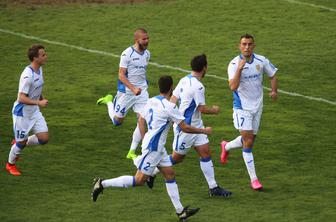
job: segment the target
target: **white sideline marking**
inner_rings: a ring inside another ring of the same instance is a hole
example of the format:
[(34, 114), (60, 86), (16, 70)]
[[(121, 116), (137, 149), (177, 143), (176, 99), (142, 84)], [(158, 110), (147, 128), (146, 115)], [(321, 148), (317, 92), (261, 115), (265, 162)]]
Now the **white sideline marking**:
[[(79, 46), (72, 45), (55, 41), (44, 39), (37, 37), (15, 32), (9, 30), (3, 29), (0, 28), (0, 32), (10, 34), (28, 39), (32, 39), (51, 44), (56, 45), (62, 46), (75, 49), (82, 51), (108, 56), (119, 58), (121, 56), (112, 53), (91, 49), (86, 48)], [(279, 89), (278, 88), (278, 92), (288, 95), (297, 97), (301, 97), (306, 99), (327, 103), (332, 105), (336, 105), (336, 101), (332, 101), (322, 98), (314, 97), (310, 96), (306, 96), (298, 93), (293, 92), (289, 92)], [(159, 68), (165, 68), (173, 70), (182, 71), (180, 72), (190, 73), (190, 70), (188, 70), (177, 67), (167, 65), (163, 65), (153, 62), (149, 62), (149, 64), (155, 66)], [(206, 76), (211, 77), (217, 79), (224, 80), (228, 80), (227, 78), (221, 77), (216, 75), (208, 74)], [(269, 91), (271, 90), (271, 89), (267, 87), (263, 88)]]
[(318, 5), (310, 3), (304, 2), (293, 0), (282, 0), (284, 1), (288, 1), (286, 2), (297, 4), (309, 6), (322, 9), (328, 10), (334, 12), (336, 12), (336, 9), (327, 7), (326, 6)]

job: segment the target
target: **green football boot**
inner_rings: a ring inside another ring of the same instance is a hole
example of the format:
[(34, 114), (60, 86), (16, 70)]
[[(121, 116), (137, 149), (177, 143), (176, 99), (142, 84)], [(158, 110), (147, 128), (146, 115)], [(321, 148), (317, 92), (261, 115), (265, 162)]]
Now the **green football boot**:
[(96, 103), (98, 104), (96, 105), (107, 104), (108, 102), (112, 102), (113, 98), (114, 97), (110, 94), (107, 95), (98, 99)]
[(131, 159), (134, 160), (137, 156), (135, 152), (135, 150), (129, 150), (129, 151), (126, 157), (127, 159)]

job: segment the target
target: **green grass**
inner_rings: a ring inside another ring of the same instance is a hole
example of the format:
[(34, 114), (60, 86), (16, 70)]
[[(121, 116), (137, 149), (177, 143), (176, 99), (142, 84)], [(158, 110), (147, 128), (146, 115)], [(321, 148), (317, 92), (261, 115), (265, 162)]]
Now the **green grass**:
[[(115, 93), (119, 59), (45, 43), (49, 59), (44, 68), (45, 76), (44, 94), (50, 103), (48, 108), (42, 110), (50, 129), (50, 143), (42, 147), (26, 148), (18, 165), (24, 175), (17, 177), (9, 176), (4, 168), (8, 155), (12, 133), (11, 109), (17, 93), (19, 75), (28, 63), (25, 55), (27, 47), (36, 41), (0, 32), (0, 71), (2, 80), (0, 84), (0, 161), (2, 165), (0, 169), (0, 221), (156, 221), (176, 221), (173, 208), (166, 192), (162, 177), (158, 177), (153, 191), (143, 187), (125, 190), (108, 188), (95, 204), (90, 200), (91, 180), (95, 175), (107, 178), (134, 174), (135, 168), (129, 160), (125, 159), (135, 124), (135, 115), (130, 112), (122, 127), (116, 128), (111, 124), (105, 107), (95, 105), (96, 99), (108, 92)], [(237, 44), (240, 35), (247, 32), (256, 35), (256, 53), (266, 55), (279, 69), (279, 88), (283, 90), (336, 101), (336, 84), (334, 54), (336, 42), (335, 34), (336, 12), (280, 1), (220, 1), (183, 1), (150, 1), (139, 4), (105, 5), (99, 4), (89, 5), (15, 6), (0, 6), (0, 28), (65, 43), (118, 54), (132, 43), (132, 32), (137, 26), (149, 29), (152, 62), (189, 69), (189, 61), (193, 55), (204, 52), (208, 55), (210, 74), (226, 77), (227, 64), (238, 53)], [(231, 116), (232, 98), (226, 81), (208, 77), (204, 79), (208, 105), (219, 104), (222, 112), (217, 116), (203, 116), (205, 124), (214, 127), (214, 133), (210, 137), (217, 182), (235, 193), (231, 199), (208, 198), (206, 183), (199, 168), (199, 162), (195, 152), (190, 152), (184, 163), (175, 167), (182, 203), (201, 207), (201, 211), (189, 221), (336, 221), (336, 214), (334, 208), (336, 186), (335, 181), (335, 148), (336, 105), (280, 94), (278, 102), (272, 103), (265, 92), (264, 113), (254, 152), (258, 176), (266, 189), (263, 193), (252, 191), (249, 187), (247, 173), (239, 150), (231, 152), (229, 164), (224, 166), (219, 164), (219, 142), (223, 139), (233, 139), (237, 134), (232, 124)], [(150, 66), (148, 72), (151, 97), (157, 94), (156, 81), (160, 75), (171, 74), (176, 82), (186, 73)], [(305, 2), (336, 8), (335, 1), (316, 1), (310, 0)], [(172, 142), (171, 133), (167, 145), (169, 152)]]

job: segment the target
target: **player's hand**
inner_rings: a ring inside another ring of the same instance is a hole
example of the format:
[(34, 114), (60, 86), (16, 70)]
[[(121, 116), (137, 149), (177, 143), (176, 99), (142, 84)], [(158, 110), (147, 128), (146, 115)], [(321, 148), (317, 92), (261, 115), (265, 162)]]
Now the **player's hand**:
[(141, 90), (142, 92), (141, 88), (134, 88), (132, 91), (136, 96), (141, 94)]
[(271, 91), (269, 94), (269, 95), (273, 101), (276, 101), (277, 99), (277, 92), (275, 91)]
[(48, 104), (48, 100), (47, 99), (43, 99), (38, 101), (38, 105), (42, 107), (46, 107)]
[(242, 70), (244, 67), (246, 63), (246, 60), (244, 56), (242, 59), (241, 58), (238, 64), (238, 69)]
[(204, 130), (205, 130), (205, 134), (209, 135), (212, 134), (212, 128), (210, 127), (205, 127)]
[(220, 107), (219, 106), (213, 105), (212, 108), (214, 114), (218, 114), (220, 110)]

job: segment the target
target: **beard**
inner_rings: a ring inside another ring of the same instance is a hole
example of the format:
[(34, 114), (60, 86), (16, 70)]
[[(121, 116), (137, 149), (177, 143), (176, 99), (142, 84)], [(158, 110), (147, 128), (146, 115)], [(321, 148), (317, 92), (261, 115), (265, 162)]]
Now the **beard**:
[(147, 44), (141, 44), (139, 41), (138, 45), (139, 43), (139, 48), (142, 50), (146, 50), (148, 46), (148, 42)]

